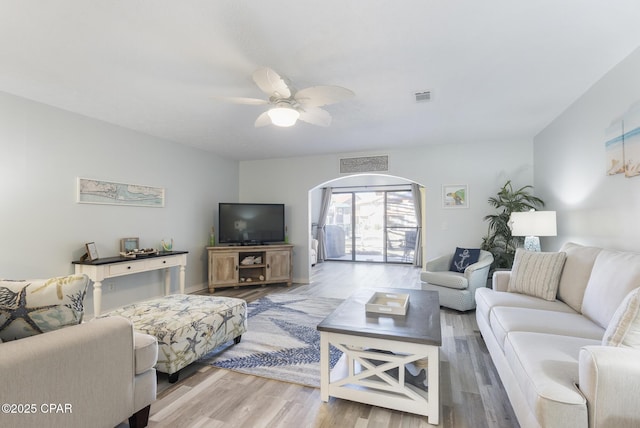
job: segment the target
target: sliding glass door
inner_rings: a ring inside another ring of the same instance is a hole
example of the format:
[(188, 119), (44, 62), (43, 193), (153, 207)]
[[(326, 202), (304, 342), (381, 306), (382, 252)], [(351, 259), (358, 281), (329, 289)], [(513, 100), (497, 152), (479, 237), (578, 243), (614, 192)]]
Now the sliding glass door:
[(386, 190), (384, 191), (354, 191), (333, 193), (325, 228), (326, 237), (327, 259), (356, 261), (379, 262), (413, 263), (417, 225), (411, 190)]
[(384, 192), (354, 192), (353, 195), (355, 202), (355, 224), (353, 236), (354, 244), (353, 260), (360, 261), (375, 261), (380, 262), (384, 261)]
[(415, 247), (417, 235), (417, 222), (413, 198), (411, 191), (397, 191), (393, 192), (387, 192), (386, 209), (386, 236), (387, 262), (413, 263), (415, 254)]

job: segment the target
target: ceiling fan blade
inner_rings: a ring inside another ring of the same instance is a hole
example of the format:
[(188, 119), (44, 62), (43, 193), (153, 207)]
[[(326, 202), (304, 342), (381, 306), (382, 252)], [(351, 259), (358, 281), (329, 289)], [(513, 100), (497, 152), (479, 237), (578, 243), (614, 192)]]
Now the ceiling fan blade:
[(319, 107), (335, 103), (349, 99), (355, 96), (354, 92), (348, 89), (338, 86), (313, 86), (298, 91), (295, 95), (295, 99), (302, 105), (306, 107)]
[(315, 125), (319, 126), (328, 127), (331, 123), (332, 118), (330, 114), (326, 111), (322, 109), (313, 107), (311, 108), (307, 108), (299, 110), (300, 114), (299, 120)]
[(212, 98), (219, 100), (236, 104), (249, 105), (264, 105), (269, 103), (269, 101), (261, 99), (254, 98), (240, 97), (231, 97), (215, 96)]
[(266, 111), (259, 115), (254, 124), (255, 128), (262, 127), (273, 124), (272, 123), (271, 119), (268, 115), (268, 111), (267, 113)]
[(282, 98), (289, 98), (291, 95), (291, 91), (285, 81), (280, 75), (270, 68), (264, 67), (255, 71), (252, 76), (255, 83), (262, 91), (271, 96), (276, 92)]

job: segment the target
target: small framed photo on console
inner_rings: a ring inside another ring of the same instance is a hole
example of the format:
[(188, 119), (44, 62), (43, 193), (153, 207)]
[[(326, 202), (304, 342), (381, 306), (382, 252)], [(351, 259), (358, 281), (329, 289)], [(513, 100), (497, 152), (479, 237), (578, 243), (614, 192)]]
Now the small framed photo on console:
[(86, 250), (86, 255), (89, 261), (93, 261), (98, 259), (99, 258), (96, 246), (94, 242), (90, 242), (85, 244)]
[(139, 238), (135, 237), (131, 237), (133, 238), (124, 238), (120, 240), (120, 252), (127, 253), (140, 248), (139, 245)]

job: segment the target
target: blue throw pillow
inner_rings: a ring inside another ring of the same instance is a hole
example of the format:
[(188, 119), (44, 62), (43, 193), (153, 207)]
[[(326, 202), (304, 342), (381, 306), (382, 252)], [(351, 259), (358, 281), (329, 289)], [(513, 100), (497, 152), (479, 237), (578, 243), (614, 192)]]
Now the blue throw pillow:
[(453, 257), (451, 263), (449, 270), (455, 272), (463, 273), (468, 266), (477, 262), (479, 258), (480, 254), (480, 249), (473, 249), (461, 248), (457, 247)]

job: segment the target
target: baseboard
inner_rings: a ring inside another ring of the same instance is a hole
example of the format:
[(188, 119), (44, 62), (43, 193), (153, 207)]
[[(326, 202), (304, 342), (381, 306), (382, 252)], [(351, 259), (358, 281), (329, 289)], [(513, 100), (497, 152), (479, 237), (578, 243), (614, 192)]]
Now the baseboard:
[(202, 283), (200, 284), (193, 285), (186, 287), (185, 288), (185, 293), (187, 294), (191, 294), (202, 291), (208, 291), (208, 284), (206, 283)]

